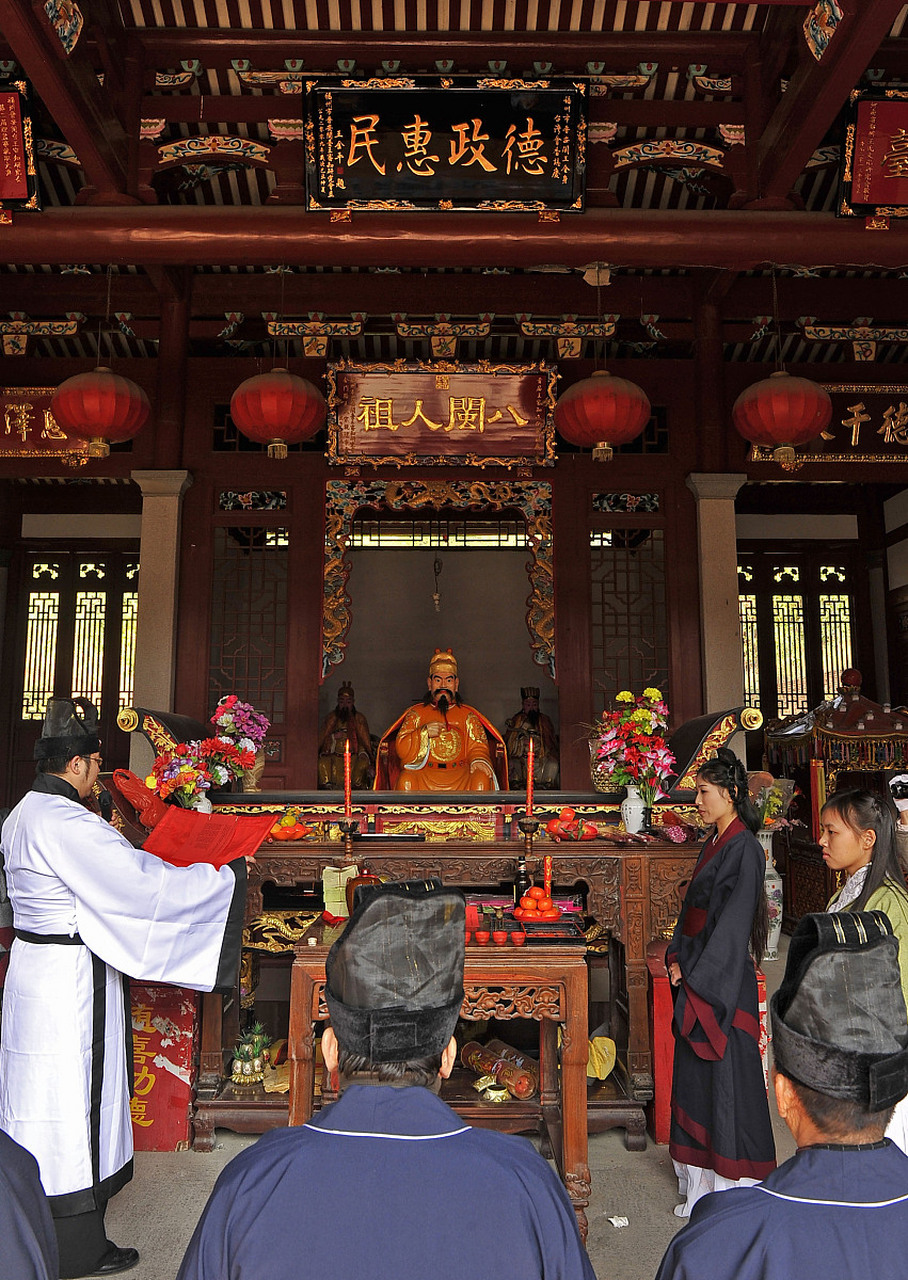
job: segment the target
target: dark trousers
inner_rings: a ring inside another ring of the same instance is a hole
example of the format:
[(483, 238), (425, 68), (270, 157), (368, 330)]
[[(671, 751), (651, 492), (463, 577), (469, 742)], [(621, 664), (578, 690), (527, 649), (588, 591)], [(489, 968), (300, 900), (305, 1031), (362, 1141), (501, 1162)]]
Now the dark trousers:
[(67, 1217), (54, 1218), (59, 1251), (61, 1280), (67, 1280), (88, 1275), (95, 1271), (112, 1247), (106, 1236), (104, 1224), (105, 1207), (84, 1213)]

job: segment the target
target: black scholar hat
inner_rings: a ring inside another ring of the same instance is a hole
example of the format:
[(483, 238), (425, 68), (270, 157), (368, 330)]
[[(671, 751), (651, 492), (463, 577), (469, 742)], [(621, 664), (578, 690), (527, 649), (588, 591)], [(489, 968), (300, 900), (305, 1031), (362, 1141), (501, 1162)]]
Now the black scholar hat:
[(86, 698), (67, 699), (63, 698), (51, 698), (47, 704), (43, 729), (34, 749), (34, 759), (38, 761), (58, 757), (88, 756), (100, 749), (98, 709)]
[(888, 918), (883, 912), (850, 913), (812, 913), (801, 918), (792, 937), (783, 981), (771, 1001), (774, 1058), (779, 1071), (800, 1083), (832, 1097), (857, 1102), (870, 1111), (884, 1111), (908, 1093), (908, 1016), (900, 980), (898, 945)]
[(462, 1004), (465, 937), (465, 903), (462, 893), (452, 889), (384, 884), (365, 895), (327, 957), (325, 997), (333, 1029), (342, 1047), (375, 1063), (411, 1061), (441, 1053), (452, 1036)]

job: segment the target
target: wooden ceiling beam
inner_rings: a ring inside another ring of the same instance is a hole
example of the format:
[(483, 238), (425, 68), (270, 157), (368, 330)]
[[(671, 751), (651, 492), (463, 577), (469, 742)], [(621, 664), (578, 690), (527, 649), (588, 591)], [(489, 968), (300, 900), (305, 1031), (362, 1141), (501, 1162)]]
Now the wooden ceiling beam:
[(111, 105), (110, 94), (99, 85), (91, 58), (80, 40), (68, 56), (44, 14), (43, 6), (21, 0), (0, 0), (0, 27), (14, 57), (67, 141), (79, 157), (87, 183), (108, 200), (133, 201), (128, 192), (128, 145), (126, 133)]
[(183, 28), (175, 29), (136, 29), (150, 67), (174, 67), (187, 58), (197, 58), (206, 70), (227, 70), (238, 57), (246, 58), (254, 70), (283, 70), (286, 60), (302, 60), (308, 73), (335, 73), (340, 59), (354, 60), (359, 68), (368, 70), (390, 60), (399, 61), (403, 72), (434, 71), (436, 61), (453, 60), (455, 71), (487, 70), (490, 59), (507, 61), (510, 70), (529, 68), (534, 62), (553, 63), (556, 73), (582, 72), (588, 62), (605, 62), (607, 73), (624, 73), (640, 62), (660, 61), (660, 66), (677, 66), (685, 70), (690, 63), (708, 63), (714, 74), (729, 75), (742, 67), (747, 50), (758, 38), (755, 34), (738, 32), (604, 32), (600, 33), (483, 31), (478, 33), (401, 31), (316, 33)]
[(777, 208), (787, 199), (811, 155), (821, 143), (868, 66), (874, 65), (882, 42), (886, 38), (903, 6), (904, 0), (845, 0), (844, 13), (821, 58), (817, 60), (802, 44), (801, 61), (757, 143), (757, 159), (755, 203)]
[[(420, 273), (328, 272), (284, 275), (284, 315), (291, 320), (306, 319), (310, 312), (322, 312), (330, 317), (360, 312), (375, 316), (403, 310), (415, 316), (430, 316), (441, 310), (457, 316), (486, 314), (509, 315), (528, 313), (549, 317), (571, 314), (588, 319), (596, 313), (595, 293), (578, 272), (555, 274), (520, 273), (490, 276), (479, 272), (451, 274)], [(845, 324), (860, 316), (872, 316), (878, 324), (895, 324), (904, 321), (904, 281), (900, 279), (869, 279), (793, 278), (782, 275), (777, 284), (780, 318), (789, 323), (805, 315), (818, 316), (822, 322)], [(93, 318), (106, 315), (106, 277), (32, 274), (0, 275), (0, 290), (6, 310), (22, 311), (31, 319), (59, 318), (69, 311), (81, 312)], [(280, 309), (280, 293), (273, 275), (230, 274), (195, 274), (192, 291), (192, 312), (197, 321), (223, 324), (225, 312), (241, 312), (249, 318)], [(616, 273), (602, 296), (602, 310), (629, 318), (649, 313), (672, 320), (690, 316), (698, 286), (695, 277), (627, 276)], [(714, 273), (720, 294), (707, 294), (727, 319), (743, 321), (772, 311), (772, 288), (769, 278), (736, 277), (734, 272)], [(112, 305), (114, 310), (129, 312), (140, 320), (156, 319), (160, 312), (160, 294), (145, 274), (113, 276)], [(540, 310), (540, 295), (544, 289), (544, 310)]]
[[(271, 118), (302, 119), (306, 106), (302, 96), (265, 92), (259, 96), (243, 95), (176, 95), (160, 93), (144, 95), (141, 105), (142, 119), (163, 119), (171, 123), (264, 123)], [(591, 123), (607, 121), (630, 127), (663, 127), (716, 128), (721, 124), (744, 123), (744, 108), (740, 102), (675, 101), (595, 97), (589, 100), (589, 119)]]
[(3, 232), (0, 255), (9, 264), (66, 264), (76, 255), (83, 261), (141, 265), (332, 266), (437, 268), (442, 267), (538, 268), (542, 263), (577, 269), (599, 261), (618, 267), (754, 269), (771, 262), (802, 267), (908, 267), (908, 229), (896, 221), (886, 234), (866, 232), (860, 220), (845, 220), (826, 213), (676, 212), (599, 209), (542, 223), (534, 214), (367, 212), (332, 220), (327, 214), (303, 214), (298, 207), (155, 207), (131, 208), (71, 208), (19, 214)]

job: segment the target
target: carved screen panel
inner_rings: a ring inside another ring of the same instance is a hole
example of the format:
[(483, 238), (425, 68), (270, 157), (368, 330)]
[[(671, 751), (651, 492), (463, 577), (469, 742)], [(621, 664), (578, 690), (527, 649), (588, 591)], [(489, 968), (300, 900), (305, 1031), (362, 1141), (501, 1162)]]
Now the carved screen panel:
[(654, 685), (669, 699), (668, 674), (668, 634), (666, 612), (664, 533), (660, 529), (618, 528), (593, 532), (591, 539), (592, 632), (593, 678), (594, 688), (609, 702), (619, 690), (639, 691)]
[[(834, 565), (824, 565), (820, 567), (821, 590), (818, 601), (823, 674), (824, 699), (832, 699), (838, 692), (841, 681), (841, 673), (854, 665), (853, 649), (851, 632), (852, 620), (851, 598), (847, 593), (834, 591), (835, 585), (848, 583), (845, 567)], [(823, 591), (822, 587), (833, 588), (832, 592)]]
[(240, 526), (215, 529), (214, 543), (211, 642), (209, 665), (209, 703), (213, 706), (222, 697), (233, 693), (265, 714), (273, 723), (284, 720), (287, 655), (288, 576), (290, 545), (286, 529)]

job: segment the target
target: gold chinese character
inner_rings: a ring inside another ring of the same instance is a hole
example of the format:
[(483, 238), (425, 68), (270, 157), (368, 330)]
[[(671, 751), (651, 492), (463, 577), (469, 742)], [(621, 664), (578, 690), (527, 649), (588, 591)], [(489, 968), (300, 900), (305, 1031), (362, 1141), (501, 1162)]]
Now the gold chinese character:
[[(852, 447), (857, 447), (861, 425), (871, 420), (871, 415), (866, 412), (866, 407), (862, 401), (852, 406), (847, 407), (850, 417), (840, 420), (843, 426), (850, 427), (852, 432), (851, 443)], [(834, 439), (834, 433), (825, 431), (821, 433), (821, 438), (828, 440)]]
[(485, 423), (485, 397), (449, 397), (450, 416), (445, 431), (458, 430), (483, 432)]
[(150, 1127), (153, 1123), (153, 1117), (146, 1117), (146, 1110), (147, 1104), (132, 1097), (130, 1101), (130, 1109), (132, 1122), (142, 1127)]
[(899, 129), (894, 132), (890, 139), (890, 150), (884, 154), (882, 161), (883, 177), (901, 178), (908, 177), (908, 129)]
[[(519, 426), (526, 426), (529, 420), (528, 418), (522, 416), (514, 406), (507, 404), (506, 411), (511, 417), (514, 423)], [(487, 417), (487, 423), (497, 422), (503, 419), (504, 413), (499, 409)]]
[(883, 414), (883, 426), (876, 432), (883, 435), (885, 443), (897, 443), (903, 445), (908, 444), (908, 403), (900, 402), (897, 409), (894, 405), (890, 405)]
[(140, 1071), (136, 1074), (135, 1078), (133, 1091), (135, 1096), (140, 1098), (148, 1095), (153, 1087), (155, 1082), (156, 1077), (155, 1073), (151, 1073), (143, 1063)]
[(26, 443), (31, 423), (33, 405), (29, 402), (17, 402), (6, 406), (4, 414), (5, 424), (5, 434), (9, 435), (15, 432), (19, 434), (21, 441)]
[[(483, 123), (479, 119), (452, 125), (453, 132), (458, 135), (458, 139), (451, 142), (450, 149), (449, 164), (453, 166), (461, 161), (469, 148), (470, 158), (465, 161), (464, 167), (477, 163), (487, 172), (494, 172), (496, 167), (485, 156), (485, 144), (489, 139), (489, 135), (480, 132)], [(470, 132), (470, 123), (472, 123), (472, 136), (468, 136)]]
[(44, 409), (44, 423), (40, 438), (43, 439), (52, 439), (63, 440), (67, 439), (66, 434), (60, 428), (49, 409)]
[[(506, 134), (506, 140), (503, 151), (506, 161), (506, 172), (510, 175), (512, 167), (523, 168), (528, 174), (539, 176), (543, 174), (542, 166), (548, 162), (547, 156), (542, 152), (543, 140), (541, 132), (534, 127), (533, 118), (527, 117), (527, 129), (518, 135), (515, 124), (510, 125)], [(515, 141), (517, 150), (516, 155), (514, 151)]]
[[(437, 164), (441, 158), (437, 155), (428, 153), (428, 147), (431, 141), (432, 133), (420, 116), (416, 115), (412, 124), (401, 131), (405, 147), (405, 160), (409, 169), (418, 176), (434, 176), (435, 170), (430, 166), (433, 162)], [(400, 162), (397, 167), (399, 172), (402, 167)]]
[(384, 429), (396, 431), (399, 425), (393, 422), (393, 399), (379, 399), (372, 397), (363, 397), (360, 403), (360, 411), (356, 416), (356, 420), (362, 422), (364, 431)]
[(350, 145), (347, 158), (347, 163), (350, 168), (362, 158), (357, 152), (364, 151), (367, 157), (373, 166), (381, 175), (385, 175), (385, 165), (377, 160), (373, 154), (373, 150), (379, 143), (374, 133), (380, 118), (376, 115), (354, 117), (351, 126), (351, 134)]
[(413, 425), (420, 419), (432, 430), (439, 430), (445, 425), (441, 422), (436, 422), (428, 418), (423, 410), (423, 399), (417, 399), (414, 411), (410, 419), (400, 424), (403, 427), (408, 427)]

